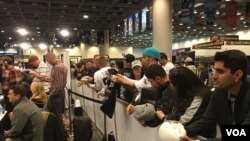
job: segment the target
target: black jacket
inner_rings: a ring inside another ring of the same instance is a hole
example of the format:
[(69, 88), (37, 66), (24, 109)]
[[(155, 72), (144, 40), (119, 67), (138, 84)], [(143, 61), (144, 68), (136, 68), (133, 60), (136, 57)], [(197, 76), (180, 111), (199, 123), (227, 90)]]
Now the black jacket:
[(250, 85), (248, 81), (244, 81), (242, 85), (239, 93), (235, 101), (235, 105), (234, 110), (235, 108), (234, 117), (232, 113), (230, 104), (231, 102), (228, 97), (229, 97), (228, 91), (225, 89), (216, 89), (212, 95), (210, 102), (206, 111), (200, 120), (191, 125), (186, 127), (186, 129), (188, 136), (193, 137), (198, 135), (202, 132), (206, 132), (212, 125), (218, 124), (219, 126), (228, 124), (231, 125), (235, 122), (235, 124), (250, 124)]

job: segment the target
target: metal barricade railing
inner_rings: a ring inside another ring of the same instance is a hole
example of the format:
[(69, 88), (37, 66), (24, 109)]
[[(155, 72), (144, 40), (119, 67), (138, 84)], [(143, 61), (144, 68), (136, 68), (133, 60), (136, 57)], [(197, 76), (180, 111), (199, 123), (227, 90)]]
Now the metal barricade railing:
[[(101, 133), (103, 134), (112, 132), (116, 139), (116, 141), (150, 141), (154, 140), (155, 141), (159, 141), (158, 132), (158, 127), (154, 128), (146, 127), (141, 126), (138, 121), (137, 121), (131, 116), (127, 115), (125, 110), (127, 105), (124, 101), (117, 99), (116, 104), (115, 112), (112, 119), (108, 118), (106, 118), (106, 127), (105, 129), (104, 120), (104, 115), (100, 108), (102, 102), (103, 101), (98, 98), (96, 93), (93, 89), (88, 87), (84, 85), (80, 87), (77, 87), (78, 80), (72, 80), (72, 84), (76, 85), (76, 87), (72, 87), (72, 90), (69, 90), (69, 99), (71, 99), (73, 94), (76, 98), (81, 98), (82, 106), (87, 115), (91, 118), (92, 121)], [(71, 100), (69, 100), (69, 105), (71, 105)], [(70, 119), (71, 121), (71, 116)]]

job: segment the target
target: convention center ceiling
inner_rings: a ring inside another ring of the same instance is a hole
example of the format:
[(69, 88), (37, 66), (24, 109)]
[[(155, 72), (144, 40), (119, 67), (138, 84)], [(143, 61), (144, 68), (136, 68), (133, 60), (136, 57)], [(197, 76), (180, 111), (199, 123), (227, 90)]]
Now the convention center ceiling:
[[(70, 46), (75, 45), (82, 41), (88, 44), (99, 44), (103, 42), (103, 31), (110, 30), (110, 45), (120, 47), (125, 46), (140, 47), (142, 48), (152, 46), (152, 0), (0, 0), (0, 47), (13, 47), (15, 43), (23, 41), (32, 42), (44, 41), (49, 43), (60, 44), (63, 46)], [(250, 7), (250, 1), (246, 0), (173, 0), (172, 21), (172, 43), (204, 37), (208, 37), (214, 34), (224, 34), (235, 31), (249, 29)], [(58, 34), (62, 29), (69, 30), (70, 36), (66, 38), (60, 37)], [(16, 31), (21, 28), (25, 28), (29, 33), (25, 36), (20, 36)], [(130, 26), (130, 19), (132, 24)]]

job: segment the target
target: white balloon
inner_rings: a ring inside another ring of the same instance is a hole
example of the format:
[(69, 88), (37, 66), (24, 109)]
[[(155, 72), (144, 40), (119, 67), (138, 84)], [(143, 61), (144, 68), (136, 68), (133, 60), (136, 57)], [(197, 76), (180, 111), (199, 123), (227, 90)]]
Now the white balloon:
[(186, 130), (185, 130), (183, 125), (181, 123), (173, 122), (169, 122), (167, 121), (165, 122), (160, 126), (159, 131), (159, 136), (161, 141), (179, 141), (180, 136), (185, 136), (186, 134)]

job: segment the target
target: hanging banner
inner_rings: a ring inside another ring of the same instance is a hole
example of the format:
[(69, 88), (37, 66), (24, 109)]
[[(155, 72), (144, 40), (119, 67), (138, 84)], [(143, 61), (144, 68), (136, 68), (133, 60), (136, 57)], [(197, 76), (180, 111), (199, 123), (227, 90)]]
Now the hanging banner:
[(250, 18), (250, 2), (246, 2), (246, 17)]
[(198, 44), (194, 44), (192, 47), (192, 49), (221, 49), (221, 45), (224, 45), (224, 41), (219, 41), (215, 42), (210, 42)]
[(226, 43), (224, 44), (229, 45), (250, 45), (250, 40), (240, 40), (238, 41), (226, 41)]
[(215, 0), (205, 0), (204, 3), (204, 14), (205, 18), (203, 19), (205, 19), (205, 23), (209, 25), (213, 25), (215, 21), (215, 18), (216, 12), (218, 8), (217, 9), (217, 4)]
[(225, 14), (225, 18), (224, 16), (225, 24), (231, 26), (236, 26), (237, 24), (237, 16), (238, 6), (238, 2), (236, 1), (228, 1), (227, 3), (226, 1)]
[(182, 0), (181, 3), (181, 8), (183, 9), (179, 10), (182, 12), (179, 14), (180, 19), (180, 23), (191, 25), (189, 24), (193, 24), (194, 20), (194, 6), (195, 0)]
[(235, 40), (239, 40), (239, 36), (237, 35), (211, 35), (210, 37), (210, 41), (213, 42), (220, 41), (224, 41)]

